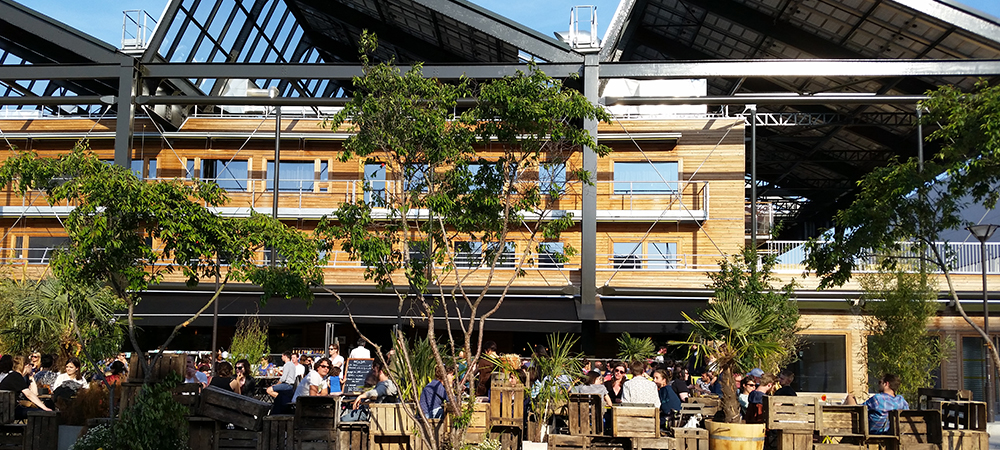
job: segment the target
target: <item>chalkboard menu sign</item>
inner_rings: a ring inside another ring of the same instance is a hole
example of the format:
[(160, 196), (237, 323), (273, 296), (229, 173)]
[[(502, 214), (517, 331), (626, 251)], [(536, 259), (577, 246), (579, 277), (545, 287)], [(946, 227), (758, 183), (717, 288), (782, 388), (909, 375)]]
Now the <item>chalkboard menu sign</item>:
[(373, 358), (352, 358), (346, 360), (345, 376), (343, 386), (343, 393), (360, 392), (365, 385), (365, 379), (372, 369), (374, 360)]

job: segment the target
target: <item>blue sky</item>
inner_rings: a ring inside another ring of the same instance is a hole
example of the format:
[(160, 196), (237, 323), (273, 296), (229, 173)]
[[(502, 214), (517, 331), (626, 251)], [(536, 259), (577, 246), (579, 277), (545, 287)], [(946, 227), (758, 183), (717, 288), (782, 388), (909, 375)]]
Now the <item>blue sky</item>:
[[(23, 4), (114, 45), (119, 47), (122, 33), (123, 10), (130, 9), (146, 10), (153, 18), (158, 18), (167, 0), (101, 0), (79, 1), (55, 0), (20, 0)], [(556, 31), (566, 31), (569, 27), (570, 8), (576, 5), (590, 4), (598, 6), (599, 35), (603, 37), (604, 30), (613, 15), (618, 4), (617, 0), (472, 0), (477, 4), (550, 36)], [(967, 0), (962, 2), (971, 7), (1000, 18), (1000, 0)]]

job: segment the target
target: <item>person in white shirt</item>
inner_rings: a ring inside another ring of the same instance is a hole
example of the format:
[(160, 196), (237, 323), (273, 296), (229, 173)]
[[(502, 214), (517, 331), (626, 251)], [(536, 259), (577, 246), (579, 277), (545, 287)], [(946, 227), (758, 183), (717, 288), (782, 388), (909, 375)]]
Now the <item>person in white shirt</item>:
[(348, 357), (350, 359), (371, 359), (371, 351), (365, 348), (366, 342), (363, 337), (358, 339), (357, 344), (358, 346), (351, 351)]
[(267, 392), (272, 398), (276, 398), (282, 392), (292, 392), (297, 381), (299, 365), (298, 364), (298, 355), (286, 350), (282, 355), (282, 359), (284, 363), (281, 376), (276, 384), (267, 388)]
[(332, 366), (331, 361), (327, 358), (321, 358), (315, 364), (313, 370), (309, 372), (308, 376), (300, 383), (296, 390), (292, 399), (292, 403), (295, 403), (300, 396), (322, 396), (329, 395), (329, 373)]
[(329, 358), (331, 361), (333, 367), (338, 367), (343, 370), (345, 359), (339, 352), (339, 344), (335, 341), (329, 345)]
[(659, 408), (660, 402), (656, 384), (646, 376), (645, 372), (646, 364), (641, 361), (633, 361), (630, 366), (633, 379), (626, 381), (623, 385), (623, 390), (622, 403), (649, 404)]

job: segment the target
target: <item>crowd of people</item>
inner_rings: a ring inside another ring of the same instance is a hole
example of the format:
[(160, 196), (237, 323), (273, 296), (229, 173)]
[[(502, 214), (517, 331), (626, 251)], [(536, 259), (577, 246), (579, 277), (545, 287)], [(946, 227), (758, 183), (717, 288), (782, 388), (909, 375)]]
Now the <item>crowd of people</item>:
[(59, 408), (74, 397), (79, 390), (89, 388), (91, 381), (113, 383), (121, 383), (127, 375), (128, 367), (124, 352), (101, 363), (101, 371), (93, 370), (94, 374), (85, 374), (83, 365), (79, 359), (72, 357), (66, 359), (63, 367), (56, 367), (57, 356), (52, 354), (43, 354), (37, 351), (32, 353), (26, 358), (17, 358), (8, 354), (0, 357), (0, 391), (9, 391), (18, 393), (15, 408), (15, 418), (24, 419), (31, 408), (49, 411)]

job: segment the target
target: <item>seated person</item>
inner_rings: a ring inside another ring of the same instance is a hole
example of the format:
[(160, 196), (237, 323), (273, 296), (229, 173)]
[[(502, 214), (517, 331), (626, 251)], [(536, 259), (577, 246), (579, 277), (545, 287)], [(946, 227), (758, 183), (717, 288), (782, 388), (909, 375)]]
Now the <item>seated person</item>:
[(774, 395), (777, 396), (797, 396), (796, 392), (791, 386), (794, 381), (795, 375), (791, 370), (785, 369), (780, 372), (778, 376), (778, 382), (781, 387), (777, 389)]
[(300, 396), (324, 396), (330, 394), (330, 371), (332, 364), (328, 357), (319, 359), (314, 365), (314, 370), (310, 371), (302, 381), (298, 385), (292, 398), (292, 403), (296, 402)]
[(744, 417), (747, 424), (762, 424), (766, 422), (766, 416), (764, 412), (763, 397), (772, 390), (776, 380), (773, 374), (763, 374), (758, 383), (757, 389), (749, 393), (748, 398), (748, 406)]
[(282, 359), (284, 363), (281, 371), (281, 375), (276, 384), (267, 388), (267, 393), (273, 398), (277, 398), (280, 393), (292, 393), (294, 389), (297, 379), (296, 380), (297, 355), (289, 351), (285, 351), (282, 355)]
[(587, 373), (587, 377), (585, 383), (572, 388), (572, 393), (592, 394), (596, 394), (601, 396), (606, 407), (610, 407), (613, 406), (612, 400), (604, 383), (603, 377), (600, 372), (593, 370)]
[(342, 416), (341, 421), (346, 422), (367, 421), (369, 416), (367, 408), (361, 409), (362, 403), (398, 403), (399, 395), (398, 387), (389, 379), (388, 374), (381, 364), (375, 363), (372, 370), (378, 380), (374, 388), (363, 393), (352, 403), (351, 408)]
[[(27, 418), (27, 411), (32, 408), (38, 408), (47, 411), (52, 411), (38, 397), (35, 393), (30, 390), (24, 378), (20, 373), (13, 370), (14, 366), (12, 355), (4, 355), (0, 360), (0, 376), (2, 376), (2, 380), (0, 380), (0, 390), (16, 392), (19, 392), (18, 398), (19, 402), (15, 405), (15, 419), (22, 420)], [(30, 402), (28, 407), (22, 400), (26, 400)]]
[(439, 419), (443, 417), (447, 398), (447, 386), (454, 384), (454, 367), (450, 366), (443, 372), (439, 366), (436, 370), (437, 377), (425, 386), (422, 391), (420, 397), (420, 406), (425, 415), (428, 419)]
[(653, 381), (657, 387), (658, 395), (660, 399), (660, 426), (664, 431), (667, 427), (668, 419), (673, 418), (676, 413), (680, 411), (682, 407), (682, 403), (679, 397), (670, 385), (671, 379), (669, 372), (665, 369), (657, 369), (653, 374)]
[(630, 368), (633, 378), (627, 381), (623, 385), (622, 403), (645, 404), (652, 405), (658, 409), (660, 405), (660, 399), (656, 384), (645, 375), (646, 363), (641, 361), (634, 361), (630, 364)]
[[(902, 395), (894, 394), (899, 387), (900, 381), (896, 375), (890, 374), (884, 374), (880, 379), (878, 384), (880, 392), (875, 394), (863, 403), (868, 409), (869, 428), (870, 434), (881, 435), (887, 434), (889, 426), (888, 421), (888, 413), (892, 410), (900, 410), (909, 409), (909, 405)], [(857, 404), (856, 398), (851, 394), (844, 403), (848, 405), (853, 405)]]
[(214, 386), (219, 388), (225, 390), (239, 394), (241, 393), (241, 381), (238, 374), (234, 378), (234, 369), (232, 364), (227, 361), (217, 362), (217, 372), (215, 376), (213, 376), (210, 382), (210, 386)]
[[(341, 393), (343, 388), (341, 378), (341, 367), (335, 366), (335, 365), (330, 369), (329, 384), (329, 392), (331, 395)], [(331, 364), (334, 364), (333, 360), (331, 360)]]

